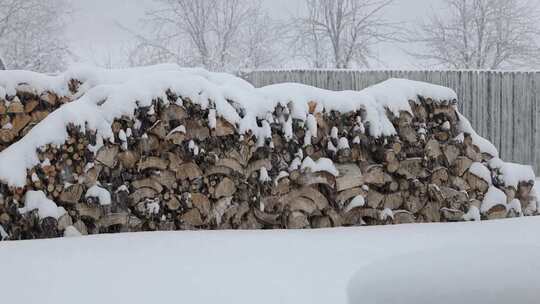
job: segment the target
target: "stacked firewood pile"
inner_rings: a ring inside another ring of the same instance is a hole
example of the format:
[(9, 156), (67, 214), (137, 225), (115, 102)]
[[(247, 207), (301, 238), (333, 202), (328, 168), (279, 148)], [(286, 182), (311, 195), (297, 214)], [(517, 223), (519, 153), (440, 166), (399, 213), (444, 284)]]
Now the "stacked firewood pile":
[[(46, 91), (38, 95), (33, 88), (27, 84), (19, 84), (16, 89), (16, 95), (12, 96), (0, 96), (0, 152), (4, 149), (21, 138), (29, 132), (31, 128), (42, 120), (49, 114), (64, 104), (72, 100), (72, 96), (59, 96), (55, 93)], [(79, 83), (73, 79), (69, 84), (73, 94), (77, 91)]]
[[(533, 180), (523, 180), (515, 187), (501, 183), (499, 169), (492, 165), (492, 156), (479, 150), (470, 134), (460, 132), (458, 115), (455, 109), (455, 101), (435, 102), (429, 98), (419, 98), (420, 102), (411, 101), (412, 113), (401, 112), (399, 116), (387, 113), (399, 135), (388, 137), (374, 138), (367, 135), (370, 127), (363, 110), (346, 113), (316, 111), (317, 103), (312, 101), (306, 121), (293, 119), (287, 106), (277, 106), (271, 116), (260, 121), (260, 126), (271, 128), (271, 136), (261, 139), (250, 133), (240, 135), (236, 127), (216, 115), (214, 109), (202, 109), (199, 105), (168, 92), (168, 103), (158, 99), (149, 107), (138, 107), (133, 118), (124, 117), (113, 122), (114, 139), (103, 141), (91, 130), (82, 130), (68, 125), (69, 138), (62, 146), (44, 146), (39, 152), (40, 165), (29, 170), (25, 188), (0, 185), (0, 224), (12, 240), (60, 236), (69, 232), (85, 234), (138, 231), (205, 229), (234, 229), (321, 228), (341, 226), (457, 221), (500, 218), (535, 214), (536, 210), (528, 208), (537, 200), (531, 193)], [(30, 122), (21, 125), (15, 121), (45, 110), (41, 107), (49, 104), (43, 96), (34, 102), (34, 97), (21, 96), (7, 107), (8, 119), (17, 133), (10, 140), (20, 135)], [(42, 210), (28, 208), (28, 194), (40, 191), (59, 206), (56, 216), (44, 216)], [(287, 133), (286, 125), (293, 126)]]

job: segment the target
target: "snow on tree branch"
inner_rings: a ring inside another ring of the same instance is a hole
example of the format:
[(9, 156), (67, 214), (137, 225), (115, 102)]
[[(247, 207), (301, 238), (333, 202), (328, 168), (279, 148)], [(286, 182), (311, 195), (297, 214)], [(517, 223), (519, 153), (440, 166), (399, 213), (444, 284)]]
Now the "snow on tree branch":
[(378, 42), (396, 39), (396, 30), (394, 24), (382, 18), (381, 14), (383, 10), (392, 4), (393, 0), (337, 0), (333, 1), (327, 0), (305, 0), (306, 14), (296, 19), (293, 26), (296, 33), (294, 41), (297, 48), (297, 55), (309, 61), (314, 67), (319, 68), (331, 67), (338, 68), (367, 67), (372, 56), (372, 47)]
[(63, 37), (65, 25), (65, 15), (69, 9), (69, 2), (65, 0), (50, 0), (46, 1), (38, 0), (0, 0), (0, 54), (7, 66), (12, 69), (24, 69), (45, 72), (54, 72), (65, 68), (65, 59), (68, 52), (67, 40)]
[(198, 1), (182, 0), (158, 0), (160, 7), (148, 12), (144, 22), (148, 33), (135, 32), (128, 29), (136, 39), (137, 43), (129, 54), (129, 60), (132, 65), (151, 64), (161, 62), (171, 61), (186, 66), (202, 66), (212, 70), (226, 71), (235, 69), (239, 67), (250, 68), (272, 67), (278, 60), (277, 46), (279, 41), (279, 32), (267, 14), (262, 11), (260, 1), (242, 0), (202, 0)]
[(422, 42), (427, 47), (425, 52), (412, 54), (419, 59), (433, 61), (445, 67), (461, 69), (490, 69), (511, 68), (529, 66), (540, 63), (540, 22), (539, 7), (537, 2), (521, 0), (444, 0), (447, 8), (444, 14), (433, 14), (430, 20), (419, 29), (411, 34), (411, 41)]

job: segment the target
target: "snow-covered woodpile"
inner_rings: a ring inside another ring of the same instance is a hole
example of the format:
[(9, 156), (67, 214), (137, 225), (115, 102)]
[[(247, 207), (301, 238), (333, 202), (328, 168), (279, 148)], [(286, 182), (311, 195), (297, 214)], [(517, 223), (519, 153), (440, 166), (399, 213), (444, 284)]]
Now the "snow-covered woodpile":
[[(78, 71), (68, 71), (56, 85), (33, 87), (34, 96), (24, 98), (38, 98), (44, 89), (60, 94), (72, 78), (82, 85), (76, 100), (61, 107), (38, 124), (25, 136), (0, 153), (0, 230), (2, 238), (23, 239), (112, 232), (199, 229), (231, 229), (320, 228), (342, 226), (493, 219), (537, 214), (538, 204), (534, 187), (535, 174), (530, 167), (501, 161), (494, 146), (476, 134), (465, 117), (457, 113), (455, 92), (445, 88), (407, 80), (393, 79), (359, 92), (333, 92), (296, 84), (280, 84), (257, 89), (233, 76), (171, 66), (160, 66), (137, 70), (85, 73), (86, 79), (77, 79)], [(0, 75), (8, 100), (16, 83), (6, 85), (7, 72)]]
[[(63, 104), (71, 101), (71, 96), (59, 96), (53, 92), (44, 92), (37, 94), (34, 89), (26, 84), (18, 84), (15, 95), (0, 97), (0, 151), (1, 151), (27, 134), (30, 129)], [(72, 85), (73, 93), (75, 93), (77, 82), (73, 80)]]

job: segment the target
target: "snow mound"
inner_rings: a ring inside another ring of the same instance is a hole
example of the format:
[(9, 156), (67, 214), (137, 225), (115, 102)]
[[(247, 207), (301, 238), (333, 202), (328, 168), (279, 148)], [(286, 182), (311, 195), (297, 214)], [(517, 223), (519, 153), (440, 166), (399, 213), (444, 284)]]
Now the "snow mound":
[[(386, 114), (387, 109), (394, 112), (411, 111), (409, 101), (419, 101), (419, 96), (428, 96), (438, 102), (454, 101), (457, 97), (453, 90), (436, 85), (403, 79), (391, 79), (361, 91), (330, 91), (304, 85), (289, 83), (273, 85), (257, 89), (245, 81), (229, 74), (208, 72), (202, 69), (188, 69), (173, 65), (154, 66), (122, 70), (107, 70), (81, 66), (75, 67), (62, 74), (52, 76), (23, 71), (10, 71), (0, 72), (0, 87), (4, 88), (8, 95), (13, 94), (20, 83), (26, 83), (39, 92), (48, 90), (63, 94), (67, 93), (69, 79), (77, 79), (82, 83), (78, 99), (63, 106), (48, 116), (22, 139), (0, 153), (0, 180), (10, 185), (22, 187), (26, 181), (26, 170), (39, 163), (35, 150), (48, 144), (62, 145), (67, 137), (66, 126), (71, 124), (84, 130), (88, 128), (97, 131), (98, 138), (103, 139), (114, 137), (110, 126), (115, 119), (124, 116), (133, 117), (135, 109), (142, 107), (150, 107), (153, 101), (159, 99), (165, 103), (169, 102), (167, 92), (172, 92), (199, 105), (204, 109), (215, 109), (215, 115), (238, 127), (240, 133), (253, 132), (261, 141), (268, 137), (270, 131), (269, 122), (264, 119), (278, 105), (290, 108), (292, 117), (313, 124), (309, 114), (310, 106), (315, 102), (317, 111), (332, 110), (343, 112), (362, 110), (366, 111), (366, 122), (369, 126), (369, 135), (376, 137), (395, 135), (396, 131)], [(263, 119), (262, 126), (258, 126), (257, 119)]]
[[(255, 231), (193, 231), (114, 234), (47, 240), (0, 242), (0, 261), (3, 261), (0, 285), (5, 292), (2, 297), (3, 303), (73, 303), (75, 298), (77, 303), (175, 303), (180, 299), (187, 303), (248, 303), (273, 304), (277, 303), (346, 304), (350, 294), (352, 303), (440, 303), (447, 299), (436, 295), (445, 290), (453, 290), (451, 303), (489, 303), (491, 293), (483, 288), (493, 286), (498, 294), (502, 288), (517, 297), (501, 303), (526, 303), (523, 297), (533, 294), (533, 304), (538, 300), (539, 249), (537, 232), (540, 228), (540, 217), (530, 217), (480, 223), (449, 223), (345, 228), (298, 231), (293, 230)], [(484, 298), (471, 300), (463, 297), (459, 290), (477, 287), (485, 291)], [(410, 296), (416, 290), (423, 292), (428, 298), (428, 302), (412, 302)], [(389, 294), (395, 294), (397, 301), (389, 302), (379, 298)], [(88, 292), (88, 285), (97, 288), (100, 292)], [(516, 295), (514, 287), (522, 286), (523, 290)], [(72, 276), (74, 269), (82, 275)]]
[(491, 186), (488, 190), (483, 199), (480, 211), (483, 213), (485, 213), (495, 206), (500, 205), (507, 207), (507, 197), (505, 193), (501, 190), (493, 186)]
[[(416, 304), (439, 303), (443, 304), (464, 303), (499, 304), (513, 303), (532, 304), (538, 302), (537, 281), (532, 274), (540, 270), (540, 259), (530, 259), (529, 251), (540, 253), (540, 246), (531, 244), (527, 245), (522, 244), (506, 246), (497, 242), (486, 242), (478, 243), (472, 240), (464, 243), (457, 248), (446, 246), (436, 249), (424, 250), (379, 261), (359, 270), (348, 284), (349, 304), (369, 303), (406, 304)], [(517, 263), (508, 261), (523, 261)]]
[(498, 169), (504, 182), (505, 186), (512, 186), (517, 189), (520, 182), (529, 182), (535, 180), (535, 175), (534, 171), (531, 166), (518, 164), (509, 162), (504, 162), (498, 158), (493, 158), (495, 159), (490, 160), (489, 164), (491, 168)]
[(306, 169), (310, 170), (312, 172), (327, 172), (335, 176), (339, 176), (339, 172), (331, 160), (327, 158), (321, 158), (316, 161), (315, 161), (309, 157), (306, 157), (302, 163), (301, 168), (301, 169), (305, 170)]
[(488, 183), (488, 185), (491, 185), (492, 183), (491, 173), (489, 169), (483, 164), (478, 162), (474, 162), (471, 166), (469, 170), (470, 172), (471, 173), (482, 179)]
[[(54, 75), (48, 74), (43, 74), (30, 71), (18, 70), (12, 70), (0, 71), (0, 92), (4, 92), (4, 95), (15, 95), (17, 89), (24, 85), (31, 87), (37, 95), (49, 91), (59, 95), (69, 95), (70, 93), (68, 85), (70, 80), (78, 80), (83, 84), (82, 93), (98, 85), (108, 85), (122, 83), (128, 81), (132, 78), (140, 76), (151, 72), (180, 70), (180, 66), (173, 64), (165, 64), (143, 67), (124, 69), (105, 69), (82, 64), (75, 65), (63, 73)], [(0, 96), (1, 99), (6, 96)]]
[(85, 198), (94, 197), (98, 198), (99, 202), (99, 204), (103, 206), (112, 204), (111, 203), (111, 195), (108, 190), (105, 189), (96, 185), (94, 185), (88, 189), (85, 195)]
[(59, 219), (62, 215), (66, 213), (65, 209), (62, 207), (58, 207), (55, 202), (47, 198), (45, 194), (41, 191), (28, 191), (25, 196), (25, 206), (19, 209), (19, 213), (23, 214), (30, 212), (34, 210), (38, 210), (38, 214), (41, 219), (48, 217)]
[(457, 112), (459, 120), (459, 128), (462, 133), (456, 139), (462, 142), (464, 138), (463, 133), (467, 133), (471, 135), (473, 143), (480, 149), (480, 152), (489, 154), (493, 157), (498, 157), (499, 153), (494, 145), (486, 139), (477, 134), (477, 133), (473, 128), (470, 122), (461, 114)]

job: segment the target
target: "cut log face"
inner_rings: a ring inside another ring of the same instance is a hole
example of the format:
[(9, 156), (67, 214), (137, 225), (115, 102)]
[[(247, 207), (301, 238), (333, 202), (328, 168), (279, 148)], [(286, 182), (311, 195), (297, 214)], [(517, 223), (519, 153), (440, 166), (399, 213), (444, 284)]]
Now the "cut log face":
[(440, 211), (441, 207), (441, 203), (436, 201), (429, 201), (420, 212), (426, 222), (440, 222), (441, 220), (441, 216)]
[(17, 116), (16, 114), (12, 121), (12, 130), (16, 133), (18, 133), (22, 131), (31, 121), (32, 120), (31, 116), (24, 114), (18, 114)]
[(424, 168), (422, 162), (424, 161), (420, 158), (409, 158), (401, 161), (399, 170), (396, 172), (408, 179), (424, 178), (428, 176), (428, 171)]
[(465, 156), (474, 161), (475, 162), (479, 162), (482, 160), (482, 156), (477, 147), (472, 145), (466, 145), (465, 150)]
[(288, 178), (281, 178), (277, 183), (277, 184), (274, 188), (275, 192), (273, 194), (283, 195), (284, 194), (288, 193), (290, 190), (290, 179)]
[(354, 188), (348, 189), (339, 193), (336, 198), (335, 201), (339, 204), (343, 206), (345, 202), (357, 196), (359, 196), (366, 197), (367, 195), (367, 191), (366, 191), (360, 187), (356, 187), (358, 188)]
[(507, 217), (508, 213), (508, 211), (505, 205), (499, 204), (498, 204), (489, 209), (485, 214), (487, 219), (491, 220), (496, 219), (502, 219)]
[(95, 205), (89, 205), (85, 203), (80, 203), (82, 204), (76, 204), (75, 207), (77, 211), (79, 216), (84, 219), (85, 218), (92, 220), (95, 222), (99, 221), (103, 214), (102, 210), (99, 206)]
[(119, 150), (117, 146), (103, 146), (97, 153), (96, 157), (96, 161), (100, 163), (109, 168), (114, 168)]
[(446, 185), (448, 183), (449, 179), (449, 175), (448, 170), (444, 167), (439, 167), (435, 169), (434, 169), (431, 176), (431, 183), (440, 186)]
[(385, 165), (387, 172), (391, 173), (395, 173), (399, 168), (400, 164), (396, 154), (394, 150), (387, 150), (384, 155)]
[(367, 198), (367, 205), (372, 208), (376, 209), (380, 207), (383, 202), (384, 198), (384, 195), (374, 190), (370, 190), (368, 193)]
[(120, 226), (127, 226), (129, 222), (129, 214), (126, 212), (120, 212), (116, 213), (110, 213), (102, 217), (99, 221), (99, 226), (104, 228), (108, 228), (108, 227), (117, 225)]
[(400, 192), (395, 192), (397, 193), (388, 194), (384, 197), (383, 202), (383, 208), (386, 209), (395, 210), (400, 208), (403, 204), (403, 200), (402, 193)]
[(459, 156), (456, 160), (453, 166), (455, 175), (462, 177), (469, 169), (471, 166), (473, 162), (472, 160), (464, 156)]
[(191, 227), (199, 227), (204, 225), (205, 224), (198, 209), (193, 209), (189, 210), (180, 216), (180, 221), (185, 224), (189, 225)]
[(443, 218), (448, 221), (462, 221), (465, 214), (462, 210), (447, 208), (442, 208), (441, 210)]
[(146, 134), (146, 136), (143, 136), (139, 142), (138, 149), (139, 154), (144, 155), (150, 155), (152, 152), (157, 151), (160, 149), (160, 141), (158, 137), (152, 134)]
[(82, 196), (84, 192), (85, 191), (83, 186), (78, 184), (66, 188), (63, 190), (60, 196), (60, 201), (66, 204), (76, 204), (81, 201)]
[(30, 100), (26, 102), (24, 106), (24, 112), (26, 113), (30, 113), (39, 105), (39, 101), (35, 100)]
[(325, 185), (331, 188), (334, 188), (336, 183), (335, 178), (334, 176), (326, 172), (318, 172), (314, 173), (307, 173), (301, 174), (299, 178), (296, 181), (299, 185), (306, 186), (321, 184), (321, 185)]
[(182, 205), (176, 196), (172, 196), (166, 201), (166, 205), (168, 209), (172, 211), (176, 211), (180, 209)]
[(438, 107), (434, 107), (433, 115), (434, 114), (435, 115), (444, 117), (445, 119), (455, 123), (458, 120), (455, 108), (452, 106), (436, 106)]
[(462, 191), (468, 191), (470, 190), (470, 186), (469, 185), (465, 179), (458, 176), (451, 176), (450, 179), (450, 184), (456, 189)]
[(220, 159), (216, 162), (216, 166), (221, 167), (225, 167), (229, 169), (233, 172), (235, 172), (241, 175), (244, 175), (244, 170), (242, 165), (238, 160), (231, 158), (222, 158), (224, 159)]
[(167, 136), (167, 130), (164, 122), (160, 120), (159, 120), (150, 128), (149, 133), (154, 135), (158, 137), (160, 139), (165, 139)]
[(364, 178), (364, 182), (367, 184), (383, 186), (385, 182), (385, 173), (383, 168), (382, 165), (371, 165), (366, 168), (366, 171), (363, 176)]
[(523, 181), (518, 184), (518, 186), (517, 197), (522, 200), (527, 201), (528, 201), (532, 188), (534, 184), (533, 182), (528, 182), (530, 181), (523, 182)]
[(226, 121), (222, 118), (218, 118), (216, 122), (216, 127), (214, 131), (213, 129), (213, 135), (220, 137), (232, 135), (236, 134), (235, 133), (235, 127)]
[(160, 119), (163, 121), (167, 122), (167, 124), (171, 125), (171, 122), (183, 122), (188, 116), (188, 115), (183, 107), (175, 104), (172, 104), (165, 108), (165, 109), (161, 114)]
[(15, 102), (11, 102), (7, 109), (7, 113), (12, 114), (17, 114), (24, 113), (24, 105), (19, 101), (13, 101)]
[(138, 169), (139, 171), (143, 171), (148, 169), (159, 170), (166, 170), (168, 167), (168, 162), (165, 160), (161, 158), (157, 157), (148, 157), (146, 158), (141, 160), (138, 165)]
[(443, 154), (444, 154), (447, 166), (451, 166), (455, 163), (454, 162), (460, 154), (460, 149), (454, 145), (450, 144), (443, 147)]
[(250, 176), (255, 172), (261, 171), (259, 170), (264, 167), (267, 171), (271, 171), (272, 169), (272, 164), (270, 159), (262, 159), (260, 160), (254, 161), (250, 163), (249, 164), (245, 171), (246, 176)]
[(400, 128), (399, 133), (401, 139), (410, 144), (415, 144), (418, 140), (417, 134), (416, 130), (409, 125), (407, 125)]
[(290, 213), (287, 219), (287, 228), (290, 229), (303, 229), (309, 227), (310, 224), (306, 214), (303, 213), (299, 211), (295, 211)]
[(177, 179), (182, 180), (193, 180), (202, 177), (203, 173), (197, 164), (191, 162), (189, 163), (185, 163), (179, 166), (177, 170), (175, 170)]
[(310, 187), (305, 187), (298, 190), (291, 191), (290, 193), (282, 198), (283, 204), (287, 206), (291, 205), (295, 200), (301, 197), (306, 198), (310, 200), (314, 203), (318, 210), (322, 210), (326, 208), (329, 204), (327, 199), (325, 196), (315, 189)]
[(154, 189), (148, 188), (140, 188), (135, 191), (129, 195), (129, 201), (130, 199), (132, 205), (134, 205), (147, 199), (151, 199), (155, 198), (158, 194)]
[(173, 132), (175, 133), (168, 134), (166, 138), (172, 143), (179, 146), (182, 146), (186, 138), (186, 136), (184, 133), (180, 132)]
[(317, 209), (317, 207), (313, 201), (305, 197), (300, 196), (291, 201), (288, 205), (291, 211), (300, 211), (307, 214), (313, 214)]
[(224, 197), (228, 197), (233, 195), (236, 191), (237, 189), (235, 184), (234, 181), (229, 178), (226, 177), (217, 185), (213, 194), (213, 197), (217, 199)]
[(198, 209), (201, 213), (203, 215), (207, 217), (209, 217), (211, 212), (211, 203), (207, 196), (204, 195), (199, 193), (191, 193), (191, 201), (194, 207)]
[(319, 228), (329, 228), (333, 227), (333, 224), (331, 218), (327, 216), (316, 216), (311, 219), (311, 227), (316, 229)]
[(172, 171), (168, 170), (163, 170), (165, 171), (160, 171), (159, 174), (153, 177), (160, 185), (167, 189), (172, 190), (170, 189), (175, 189), (177, 184), (176, 174)]
[(363, 178), (362, 173), (360, 169), (357, 165), (351, 164), (345, 165), (337, 165), (336, 167), (339, 172), (339, 176), (335, 179), (336, 185), (336, 191), (341, 192), (341, 191), (361, 186), (363, 183)]
[(142, 188), (149, 188), (153, 189), (156, 193), (160, 193), (163, 191), (163, 187), (156, 179), (152, 178), (147, 178), (141, 180), (133, 181), (131, 184), (136, 190)]
[(405, 224), (414, 223), (416, 220), (414, 216), (411, 212), (404, 210), (396, 210), (398, 211), (394, 211), (393, 214), (394, 219), (393, 220), (394, 224)]
[(459, 191), (449, 187), (440, 187), (441, 193), (443, 196), (443, 198), (447, 205), (450, 209), (457, 209), (462, 210), (468, 203), (469, 198), (468, 197), (467, 193), (463, 191)]
[(208, 127), (202, 125), (199, 121), (193, 120), (188, 120), (187, 119), (185, 127), (186, 126), (187, 133), (186, 135), (187, 139), (196, 139), (201, 141), (206, 139), (211, 136), (210, 135), (210, 131)]
[(465, 175), (465, 179), (471, 190), (476, 190), (482, 193), (486, 193), (489, 187), (489, 186), (488, 182), (472, 173), (468, 171)]
[(516, 198), (516, 189), (514, 187), (510, 186), (509, 187), (505, 187), (503, 190), (505, 194), (507, 197), (507, 202), (505, 203), (509, 204), (512, 200)]
[(427, 158), (428, 157), (431, 159), (438, 159), (442, 154), (440, 142), (434, 139), (432, 139), (427, 142), (425, 148)]
[(139, 160), (139, 157), (137, 153), (133, 151), (125, 151), (118, 154), (118, 159), (124, 168), (129, 169), (134, 169)]

